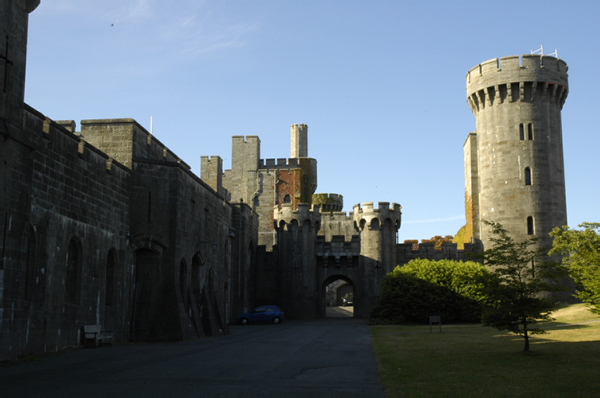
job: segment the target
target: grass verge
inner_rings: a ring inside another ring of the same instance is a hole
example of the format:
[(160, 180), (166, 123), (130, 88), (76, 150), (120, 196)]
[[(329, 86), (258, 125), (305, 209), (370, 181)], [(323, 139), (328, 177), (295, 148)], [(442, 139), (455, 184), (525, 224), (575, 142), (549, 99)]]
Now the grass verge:
[(447, 396), (529, 396), (595, 396), (600, 390), (600, 317), (590, 313), (582, 303), (563, 308), (554, 313), (555, 320), (545, 323), (548, 333), (530, 338), (530, 352), (523, 352), (524, 341), (521, 337), (479, 325), (442, 325), (442, 333), (436, 332), (431, 333), (428, 325), (374, 326), (370, 327), (381, 379), (389, 397), (438, 395)]

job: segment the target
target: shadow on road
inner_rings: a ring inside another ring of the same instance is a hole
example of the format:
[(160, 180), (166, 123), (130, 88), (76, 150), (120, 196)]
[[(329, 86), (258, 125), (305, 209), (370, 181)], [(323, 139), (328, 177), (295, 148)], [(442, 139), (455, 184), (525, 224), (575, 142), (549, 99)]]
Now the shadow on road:
[(326, 307), (326, 317), (329, 318), (352, 318), (354, 315), (354, 307), (352, 306), (343, 307), (341, 306), (338, 306), (334, 307)]

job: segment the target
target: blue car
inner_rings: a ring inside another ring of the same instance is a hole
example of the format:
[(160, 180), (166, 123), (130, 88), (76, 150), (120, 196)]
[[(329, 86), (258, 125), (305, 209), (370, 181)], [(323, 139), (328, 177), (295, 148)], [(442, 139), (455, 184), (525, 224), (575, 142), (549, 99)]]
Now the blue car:
[(264, 306), (259, 306), (250, 312), (242, 314), (237, 317), (237, 323), (244, 325), (253, 322), (271, 322), (277, 324), (284, 320), (284, 314), (282, 310), (278, 307), (274, 305), (262, 305)]

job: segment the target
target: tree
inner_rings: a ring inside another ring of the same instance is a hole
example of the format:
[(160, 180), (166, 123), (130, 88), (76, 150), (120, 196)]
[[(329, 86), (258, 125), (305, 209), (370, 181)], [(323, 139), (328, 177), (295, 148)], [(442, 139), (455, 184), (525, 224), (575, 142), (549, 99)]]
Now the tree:
[(554, 237), (553, 245), (550, 254), (561, 254), (566, 255), (563, 259), (563, 263), (569, 270), (571, 276), (577, 284), (575, 296), (588, 304), (592, 313), (600, 314), (600, 223), (583, 223), (578, 226), (584, 230), (572, 230), (565, 226), (562, 229), (557, 227), (549, 234)]
[(562, 290), (561, 286), (556, 282), (559, 277), (566, 275), (560, 265), (546, 261), (543, 250), (536, 249), (538, 238), (533, 237), (521, 242), (515, 242), (507, 230), (503, 228), (501, 224), (484, 220), (483, 222), (491, 227), (490, 239), (492, 247), (477, 255), (483, 260), (484, 264), (491, 267), (496, 277), (490, 280), (485, 288), (485, 292), (487, 305), (484, 309), (482, 319), (485, 326), (491, 326), (501, 330), (507, 330), (523, 337), (525, 342), (524, 351), (529, 351), (529, 336), (535, 334), (545, 334), (545, 330), (533, 326), (540, 320), (549, 320), (551, 311), (556, 309), (557, 303), (545, 296), (546, 292)]
[(436, 261), (423, 259), (415, 259), (403, 266), (398, 266), (382, 280), (380, 296), (377, 304), (371, 311), (371, 323), (397, 324), (407, 322), (426, 323), (431, 315), (441, 315), (444, 322), (480, 322), (482, 311), (481, 290), (484, 286), (482, 281), (491, 276), (490, 272), (480, 263), (445, 260)]

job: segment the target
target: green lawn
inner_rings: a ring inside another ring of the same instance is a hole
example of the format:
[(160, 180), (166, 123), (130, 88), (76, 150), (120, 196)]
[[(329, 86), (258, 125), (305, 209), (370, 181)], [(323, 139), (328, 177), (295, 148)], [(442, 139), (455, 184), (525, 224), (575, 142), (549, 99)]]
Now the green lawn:
[(600, 396), (600, 317), (591, 314), (581, 303), (561, 309), (553, 314), (556, 320), (547, 323), (548, 334), (533, 336), (530, 340), (530, 353), (522, 352), (524, 343), (521, 337), (479, 325), (442, 325), (442, 334), (435, 330), (431, 333), (428, 325), (371, 326), (371, 334), (380, 371), (380, 376), (389, 397), (404, 396), (520, 396)]

